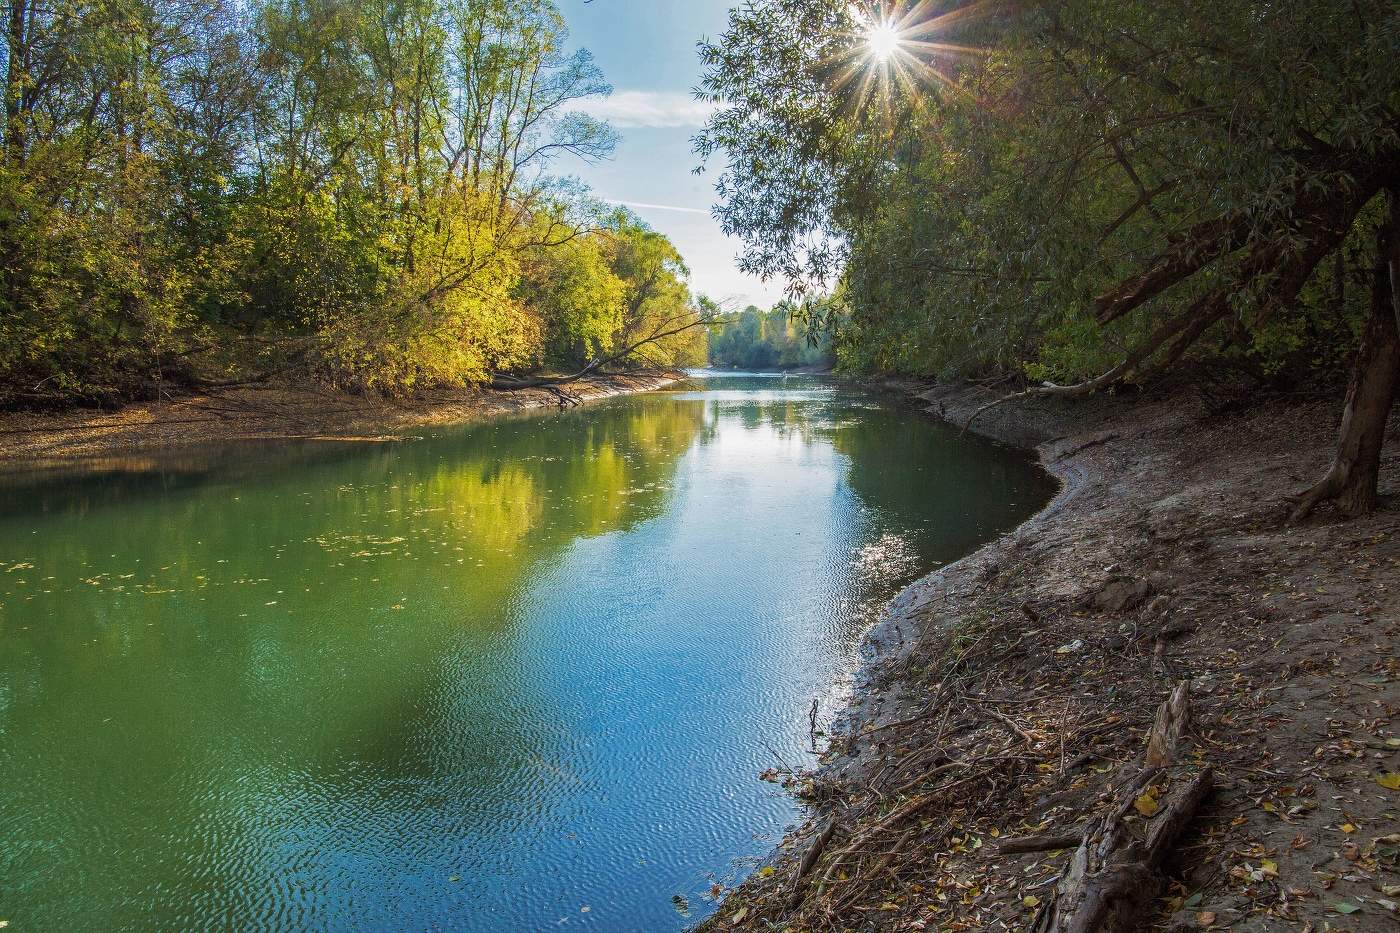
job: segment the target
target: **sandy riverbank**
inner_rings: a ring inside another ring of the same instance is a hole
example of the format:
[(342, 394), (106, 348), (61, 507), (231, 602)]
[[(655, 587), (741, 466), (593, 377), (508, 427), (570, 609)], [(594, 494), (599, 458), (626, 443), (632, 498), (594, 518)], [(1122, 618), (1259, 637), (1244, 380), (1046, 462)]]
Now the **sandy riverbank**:
[[(402, 433), (421, 426), (462, 423), (492, 415), (561, 405), (560, 396), (542, 388), (507, 392), (486, 389), (438, 390), (402, 399), (349, 395), (312, 386), (258, 385), (147, 403), (136, 403), (113, 410), (75, 409), (64, 413), (0, 412), (0, 470), (23, 470), (53, 466), (67, 466), (228, 442), (290, 439), (348, 443), (394, 441)], [(590, 377), (562, 387), (568, 394), (584, 402), (661, 388), (684, 378), (678, 371)]]
[[(1033, 449), (1065, 487), (1046, 510), (1010, 534), (906, 589), (867, 641), (867, 665), (847, 721), (818, 773), (790, 776), (791, 787), (815, 801), (812, 819), (789, 837), (769, 867), (727, 897), (709, 928), (760, 930), (1023, 930), (1033, 925), (1074, 847), (1019, 854), (998, 851), (1007, 837), (1075, 837), (1142, 764), (1145, 731), (1173, 685), (1189, 681), (1194, 708), (1184, 765), (1213, 767), (1217, 788), (1177, 843), (1165, 868), (1170, 884), (1154, 903), (1154, 929), (1393, 931), (1400, 883), (1400, 791), (1388, 788), (1400, 762), (1400, 444), (1386, 448), (1381, 511), (1352, 523), (1324, 513), (1296, 527), (1283, 522), (1282, 496), (1309, 484), (1329, 462), (1339, 406), (1337, 398), (1266, 397), (1204, 379), (1131, 396), (1006, 404), (976, 422), (978, 433)], [(894, 385), (938, 416), (959, 424), (995, 393), (985, 388)]]

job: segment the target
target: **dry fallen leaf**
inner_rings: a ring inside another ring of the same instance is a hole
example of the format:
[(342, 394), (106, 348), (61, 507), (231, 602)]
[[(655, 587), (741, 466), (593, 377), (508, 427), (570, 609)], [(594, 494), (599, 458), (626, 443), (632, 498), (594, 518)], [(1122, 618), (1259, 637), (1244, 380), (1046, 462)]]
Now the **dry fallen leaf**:
[(1377, 776), (1375, 780), (1377, 784), (1391, 790), (1400, 790), (1400, 772), (1387, 772)]
[(741, 923), (748, 916), (748, 908), (744, 907), (735, 913), (731, 919), (730, 924), (736, 926)]
[(1208, 927), (1214, 924), (1216, 920), (1216, 913), (1207, 911), (1198, 913), (1196, 917), (1199, 924), (1204, 927)]

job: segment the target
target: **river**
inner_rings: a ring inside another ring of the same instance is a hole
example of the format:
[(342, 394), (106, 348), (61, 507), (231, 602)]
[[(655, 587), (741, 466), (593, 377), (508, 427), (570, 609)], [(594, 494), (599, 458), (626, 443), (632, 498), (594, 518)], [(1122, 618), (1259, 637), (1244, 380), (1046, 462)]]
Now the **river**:
[(430, 431), (404, 444), (259, 444), (59, 476), (20, 476), (0, 483), (0, 916), (17, 931), (241, 929), (680, 930), (714, 909), (707, 891), (739, 879), (799, 816), (796, 803), (759, 772), (813, 763), (808, 716), (815, 697), (824, 724), (840, 703), (864, 631), (899, 586), (1017, 524), (1047, 501), (1054, 485), (1024, 455), (986, 444), (822, 378), (706, 374), (670, 389), (581, 408)]

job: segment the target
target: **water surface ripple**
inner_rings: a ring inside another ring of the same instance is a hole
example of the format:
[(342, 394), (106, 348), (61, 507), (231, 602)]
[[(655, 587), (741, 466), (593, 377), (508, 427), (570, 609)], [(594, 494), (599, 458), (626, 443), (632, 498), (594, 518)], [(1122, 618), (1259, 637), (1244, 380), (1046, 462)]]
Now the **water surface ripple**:
[(17, 931), (245, 929), (678, 930), (712, 910), (708, 889), (739, 877), (797, 816), (793, 801), (756, 775), (779, 762), (810, 764), (807, 715), (814, 696), (831, 712), (865, 626), (900, 585), (1022, 520), (1049, 496), (1050, 482), (1022, 456), (977, 442), (819, 378), (711, 376), (678, 388), (554, 415), (497, 420), (393, 445), (247, 447), (124, 471), (6, 481), (0, 496), (0, 915)]

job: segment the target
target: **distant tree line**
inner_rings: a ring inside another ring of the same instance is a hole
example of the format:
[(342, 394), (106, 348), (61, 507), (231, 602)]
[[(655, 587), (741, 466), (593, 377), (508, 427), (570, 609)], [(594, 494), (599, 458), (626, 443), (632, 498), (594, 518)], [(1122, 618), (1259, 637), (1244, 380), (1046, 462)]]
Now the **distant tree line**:
[(752, 370), (785, 369), (830, 366), (833, 361), (829, 331), (824, 329), (814, 330), (805, 325), (805, 319), (793, 304), (784, 302), (765, 312), (752, 304), (736, 315), (711, 325), (708, 343), (708, 361), (711, 366)]
[(573, 372), (600, 365), (700, 363), (704, 358), (704, 327), (686, 286), (687, 269), (672, 244), (625, 211), (601, 205), (549, 172), (559, 157), (601, 158), (615, 145), (611, 128), (576, 111), (578, 100), (610, 91), (587, 52), (566, 52), (564, 19), (546, 0), (11, 0), (4, 4), (4, 115), (0, 175), (0, 404), (150, 394), (174, 383), (207, 386), (289, 372), (348, 389), (399, 392), (421, 386), (478, 383), (547, 366)]
[[(744, 240), (743, 268), (820, 290), (835, 285), (844, 305), (834, 347), (845, 368), (945, 377), (1019, 376), (1028, 395), (1075, 396), (1146, 382), (1175, 366), (1203, 361), (1233, 367), (1265, 386), (1351, 369), (1335, 463), (1318, 484), (1297, 496), (1297, 515), (1331, 499), (1348, 515), (1373, 508), (1382, 440), (1400, 376), (1400, 7), (1392, 0), (1070, 0), (1023, 3), (853, 3), (848, 0), (755, 0), (732, 11), (728, 31), (702, 49), (705, 95), (718, 110), (699, 138), (700, 155), (724, 160), (718, 181), (723, 227)], [(888, 56), (865, 38), (886, 21), (897, 40)]]

